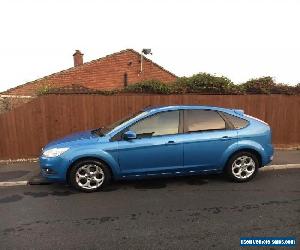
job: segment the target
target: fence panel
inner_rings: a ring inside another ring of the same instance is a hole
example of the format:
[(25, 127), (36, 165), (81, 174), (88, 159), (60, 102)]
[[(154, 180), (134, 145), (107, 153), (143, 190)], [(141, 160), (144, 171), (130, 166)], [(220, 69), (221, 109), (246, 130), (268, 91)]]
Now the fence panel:
[(107, 125), (130, 114), (138, 111), (148, 106), (186, 104), (222, 106), (223, 107), (244, 109), (246, 113), (259, 118), (269, 123), (273, 130), (273, 141), (275, 145), (282, 146), (300, 146), (300, 96), (272, 95), (195, 95), (191, 94), (183, 95), (154, 95), (128, 94), (126, 95), (105, 96), (99, 95), (50, 95), (37, 98), (32, 101), (9, 112), (0, 115), (0, 159), (8, 159), (32, 157), (38, 156), (42, 147), (50, 141), (76, 131), (85, 130)]

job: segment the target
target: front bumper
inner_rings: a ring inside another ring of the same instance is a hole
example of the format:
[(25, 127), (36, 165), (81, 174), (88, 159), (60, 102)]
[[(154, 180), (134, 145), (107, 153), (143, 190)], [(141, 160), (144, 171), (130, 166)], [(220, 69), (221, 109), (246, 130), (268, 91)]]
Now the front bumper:
[(42, 176), (51, 181), (56, 182), (64, 182), (66, 181), (66, 177), (68, 166), (68, 161), (60, 157), (56, 157), (50, 158), (42, 156), (40, 156), (39, 161), (39, 163), (41, 171)]

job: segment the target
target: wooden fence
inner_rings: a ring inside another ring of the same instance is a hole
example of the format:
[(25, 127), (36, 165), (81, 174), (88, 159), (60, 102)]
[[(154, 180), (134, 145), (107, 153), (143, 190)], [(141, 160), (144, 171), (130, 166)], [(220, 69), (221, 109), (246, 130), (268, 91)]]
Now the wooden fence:
[(76, 131), (89, 129), (107, 125), (147, 106), (154, 105), (165, 105), (186, 104), (209, 105), (220, 106), (224, 107), (244, 109), (246, 113), (259, 118), (269, 123), (273, 130), (273, 143), (278, 146), (296, 146), (300, 145), (300, 96), (272, 95), (170, 95), (147, 95), (131, 94), (129, 95), (103, 96), (99, 95), (50, 95), (37, 98), (32, 101), (9, 112), (0, 115), (0, 159), (11, 159), (33, 157), (38, 156), (42, 147), (50, 141)]

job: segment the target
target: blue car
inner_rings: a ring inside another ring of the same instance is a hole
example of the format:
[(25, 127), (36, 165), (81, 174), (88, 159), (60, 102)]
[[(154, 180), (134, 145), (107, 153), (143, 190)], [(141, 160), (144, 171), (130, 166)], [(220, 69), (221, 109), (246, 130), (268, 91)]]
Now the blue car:
[(54, 182), (65, 182), (82, 191), (90, 192), (98, 190), (109, 184), (111, 180), (153, 177), (191, 175), (206, 173), (225, 173), (234, 182), (246, 182), (253, 178), (259, 169), (272, 161), (273, 157), (273, 148), (271, 138), (271, 130), (268, 124), (258, 119), (245, 114), (243, 110), (231, 109), (207, 106), (162, 106), (147, 108), (132, 116), (117, 122), (109, 126), (73, 134), (50, 143), (44, 148), (40, 157), (40, 167), (43, 176)]

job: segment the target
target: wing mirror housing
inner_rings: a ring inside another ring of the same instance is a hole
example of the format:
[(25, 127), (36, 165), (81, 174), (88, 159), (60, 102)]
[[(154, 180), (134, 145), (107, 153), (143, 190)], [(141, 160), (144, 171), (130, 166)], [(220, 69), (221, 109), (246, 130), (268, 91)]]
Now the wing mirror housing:
[(138, 138), (137, 137), (136, 133), (132, 131), (128, 131), (124, 133), (123, 136), (124, 140), (130, 140)]

